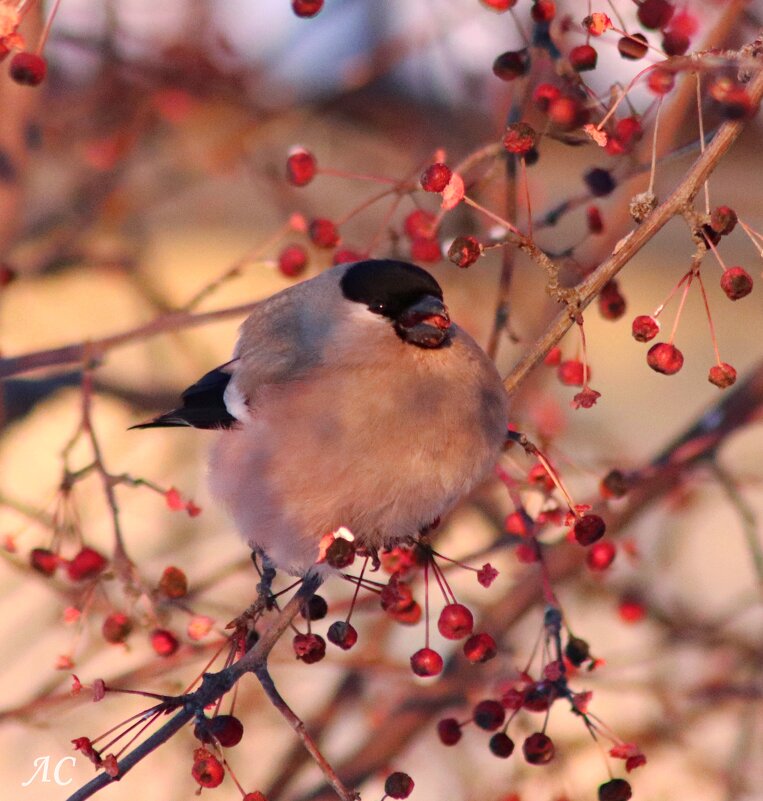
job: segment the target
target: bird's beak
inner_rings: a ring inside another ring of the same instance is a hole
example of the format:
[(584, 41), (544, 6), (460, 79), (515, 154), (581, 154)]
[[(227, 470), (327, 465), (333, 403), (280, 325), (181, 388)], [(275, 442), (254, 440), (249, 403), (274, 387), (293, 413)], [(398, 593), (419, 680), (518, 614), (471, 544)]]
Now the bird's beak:
[(433, 348), (440, 346), (446, 338), (451, 322), (448, 311), (442, 300), (432, 295), (427, 295), (403, 311), (396, 320), (397, 331), (404, 340), (420, 347)]

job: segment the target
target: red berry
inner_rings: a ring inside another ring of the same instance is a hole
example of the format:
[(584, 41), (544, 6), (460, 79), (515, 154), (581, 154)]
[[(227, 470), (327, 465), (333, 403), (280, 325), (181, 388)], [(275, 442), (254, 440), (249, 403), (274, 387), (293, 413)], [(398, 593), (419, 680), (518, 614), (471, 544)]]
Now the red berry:
[(335, 251), (332, 257), (332, 263), (335, 265), (360, 261), (365, 257), (363, 253), (347, 248), (343, 248)]
[(48, 549), (40, 548), (34, 548), (30, 553), (30, 564), (33, 569), (46, 576), (50, 576), (54, 574), (60, 562), (59, 556)]
[(469, 236), (459, 236), (452, 243), (448, 251), (448, 259), (460, 268), (466, 268), (472, 265), (482, 255), (482, 245), (475, 237)]
[(556, 13), (556, 7), (553, 0), (534, 0), (534, 3), (531, 9), (531, 16), (534, 21), (540, 23), (553, 21)]
[(264, 794), (259, 791), (253, 791), (255, 792), (248, 793), (244, 795), (241, 801), (268, 801)]
[(66, 563), (66, 568), (69, 578), (74, 581), (79, 581), (95, 577), (104, 570), (107, 565), (107, 559), (94, 549), (86, 546), (77, 553), (74, 558)]
[(326, 645), (325, 640), (319, 635), (312, 633), (308, 634), (296, 634), (293, 640), (293, 648), (297, 658), (307, 664), (312, 664), (323, 659), (325, 655)]
[(293, 244), (285, 247), (280, 253), (278, 257), (278, 269), (284, 276), (292, 278), (301, 274), (305, 269), (307, 265), (308, 259), (307, 251), (299, 245)]
[(543, 112), (547, 112), (552, 102), (561, 96), (561, 90), (552, 84), (546, 83), (542, 83), (537, 85), (533, 92), (532, 99), (536, 106)]
[(612, 469), (602, 480), (601, 485), (601, 493), (604, 498), (620, 498), (625, 496), (629, 489), (629, 483), (625, 474), (621, 471), (617, 469)]
[(41, 56), (37, 54), (29, 52), (19, 52), (13, 56), (10, 63), (9, 72), (11, 78), (16, 82), (23, 85), (32, 86), (37, 86), (44, 80), (47, 70), (47, 64), (45, 59)]
[(558, 127), (564, 130), (570, 130), (580, 124), (583, 120), (584, 112), (581, 105), (576, 99), (566, 96), (561, 96), (549, 102), (548, 113), (549, 120)]
[(636, 33), (629, 36), (623, 36), (618, 41), (618, 50), (622, 58), (629, 60), (638, 60), (644, 57), (648, 51), (648, 45), (646, 37), (640, 33)]
[(522, 698), (522, 706), (525, 710), (533, 712), (546, 712), (557, 697), (558, 694), (554, 685), (546, 681), (541, 681), (535, 683), (524, 691)]
[(213, 788), (218, 786), (222, 783), (225, 773), (224, 768), (220, 761), (213, 755), (204, 749), (197, 749), (192, 769), (192, 776), (201, 787)]
[(348, 650), (354, 646), (358, 638), (358, 634), (356, 630), (350, 623), (343, 621), (335, 621), (329, 628), (327, 634), (327, 639), (333, 644), (344, 650)]
[(667, 70), (659, 68), (654, 68), (648, 73), (647, 84), (650, 90), (655, 94), (664, 95), (671, 91), (675, 83), (675, 74)]
[(417, 651), (411, 656), (410, 661), (413, 672), (418, 676), (423, 677), (430, 677), (438, 675), (443, 670), (443, 660), (439, 653), (430, 648), (425, 647)]
[(667, 375), (672, 375), (678, 372), (683, 366), (684, 358), (680, 350), (673, 345), (668, 343), (657, 343), (651, 347), (647, 354), (647, 362), (650, 367), (657, 372)]
[(525, 759), (529, 764), (538, 765), (545, 765), (553, 759), (555, 751), (552, 740), (546, 735), (540, 732), (536, 732), (525, 739), (523, 746), (523, 751)]
[(394, 772), (388, 776), (385, 781), (384, 790), (385, 794), (390, 797), (396, 799), (405, 799), (410, 795), (414, 787), (414, 782), (408, 774), (401, 772)]
[(657, 319), (648, 315), (640, 315), (635, 317), (632, 323), (632, 335), (638, 342), (646, 342), (651, 340), (656, 336), (660, 329), (660, 325)]
[(342, 537), (335, 537), (333, 541), (326, 550), (325, 559), (326, 564), (336, 569), (342, 569), (352, 564), (355, 557), (355, 543)]
[(603, 519), (599, 515), (593, 514), (585, 514), (577, 519), (573, 528), (574, 536), (578, 543), (584, 546), (590, 545), (600, 539), (604, 534), (606, 530), (606, 525)]
[(598, 789), (598, 797), (599, 801), (628, 801), (632, 796), (632, 791), (630, 785), (626, 780), (620, 779), (613, 779), (600, 785)]
[(491, 635), (483, 632), (475, 634), (466, 641), (463, 648), (464, 653), (467, 659), (474, 664), (486, 662), (493, 658), (497, 655), (497, 644)]
[(313, 621), (322, 619), (328, 614), (328, 606), (326, 600), (318, 594), (314, 594), (300, 610), (300, 613), (303, 618)]
[(635, 623), (641, 621), (646, 615), (646, 610), (642, 601), (637, 597), (630, 595), (626, 595), (621, 600), (618, 606), (618, 613), (623, 621), (629, 623)]
[(598, 52), (590, 45), (584, 44), (574, 47), (569, 54), (569, 60), (573, 70), (579, 72), (594, 70), (597, 64)]
[(550, 367), (557, 367), (560, 365), (562, 352), (558, 346), (555, 346), (550, 349), (544, 358), (543, 365)]
[(725, 294), (733, 301), (740, 299), (748, 295), (752, 290), (753, 284), (752, 277), (742, 267), (734, 266), (725, 270), (722, 276), (720, 284)]
[(666, 28), (674, 12), (674, 6), (666, 0), (643, 0), (638, 8), (637, 15), (639, 22), (646, 28), (655, 30)]
[(221, 714), (216, 716), (209, 721), (209, 730), (223, 747), (232, 747), (238, 744), (242, 740), (244, 729), (240, 720), (232, 715)]
[(738, 219), (736, 212), (728, 206), (723, 205), (715, 208), (711, 214), (710, 223), (711, 228), (720, 235), (727, 235), (731, 233), (735, 227)]
[(158, 585), (158, 589), (168, 598), (177, 599), (184, 597), (188, 591), (188, 582), (185, 573), (177, 567), (169, 566), (164, 570)]
[(424, 171), (420, 177), (420, 182), (423, 189), (428, 192), (438, 193), (443, 191), (451, 179), (452, 172), (446, 164), (439, 162), (432, 164)]
[(125, 641), (132, 629), (132, 621), (126, 614), (119, 612), (114, 612), (105, 617), (102, 627), (102, 635), (105, 640), (110, 643), (121, 643)]
[(499, 701), (489, 699), (480, 702), (473, 708), (473, 719), (476, 726), (488, 731), (494, 731), (502, 725), (505, 719), (505, 710), (503, 706)]
[(430, 239), (435, 237), (435, 225), (436, 219), (435, 215), (422, 209), (416, 209), (409, 214), (405, 219), (404, 224), (404, 231), (409, 239), (426, 238)]
[(162, 657), (168, 657), (174, 654), (179, 649), (179, 642), (173, 633), (164, 629), (156, 629), (151, 633), (150, 638), (151, 646), (158, 655)]
[(594, 571), (601, 571), (605, 570), (611, 565), (615, 558), (616, 554), (616, 548), (614, 544), (608, 541), (596, 542), (586, 554), (586, 562), (589, 568)]
[(553, 479), (545, 467), (542, 463), (535, 463), (528, 473), (528, 482), (537, 488), (546, 491), (550, 491), (554, 489), (555, 485)]
[(440, 720), (437, 725), (437, 730), (439, 738), (444, 745), (451, 746), (456, 744), (461, 739), (462, 731), (458, 721), (454, 718), (446, 718)]
[(301, 18), (310, 18), (318, 14), (321, 10), (324, 4), (324, 0), (292, 0), (292, 7), (295, 15)]
[(384, 586), (380, 594), (380, 603), (383, 610), (391, 613), (401, 611), (409, 608), (414, 601), (411, 589), (408, 584), (399, 581), (393, 576), (389, 583)]
[(588, 187), (592, 195), (596, 197), (603, 197), (612, 193), (616, 187), (616, 182), (610, 171), (602, 168), (593, 168), (584, 173), (584, 181)]
[(568, 386), (582, 386), (584, 382), (584, 366), (582, 362), (576, 359), (562, 361), (559, 365), (557, 371), (558, 378), (561, 383)]
[(492, 70), (495, 76), (504, 81), (511, 81), (523, 76), (529, 71), (531, 64), (529, 52), (526, 48), (515, 51), (508, 51), (497, 56), (492, 65)]
[(456, 603), (450, 603), (443, 608), (438, 619), (438, 630), (443, 637), (453, 640), (458, 640), (470, 635), (473, 629), (473, 617), (471, 612), (466, 606)]
[(7, 264), (0, 261), (0, 288), (4, 288), (13, 282), (17, 277), (16, 271)]
[(533, 127), (524, 122), (510, 124), (505, 131), (502, 141), (504, 148), (509, 152), (516, 155), (525, 155), (536, 146), (539, 136)]
[(719, 363), (710, 368), (708, 379), (714, 385), (722, 389), (729, 387), (735, 383), (737, 376), (736, 370), (730, 365), (726, 363)]
[(337, 228), (333, 222), (324, 218), (316, 218), (310, 222), (308, 230), (309, 236), (311, 240), (317, 247), (326, 248), (333, 248), (339, 243), (340, 237)]
[(518, 0), (480, 0), (481, 3), (487, 7), (498, 12), (502, 12), (513, 8), (516, 4)]
[(514, 743), (505, 732), (498, 732), (492, 736), (489, 742), (490, 751), (496, 756), (502, 758), (506, 758), (510, 757), (514, 750)]
[(391, 617), (396, 621), (402, 624), (409, 625), (414, 625), (420, 621), (422, 616), (422, 610), (420, 605), (414, 600), (410, 605), (403, 609), (390, 613)]
[(417, 238), (412, 241), (410, 250), (412, 258), (416, 261), (431, 263), (439, 261), (442, 257), (442, 253), (440, 244), (437, 239), (431, 238)]
[(626, 302), (619, 289), (619, 285), (615, 279), (611, 279), (602, 289), (598, 298), (598, 307), (603, 318), (610, 320), (616, 320), (623, 316), (626, 310)]
[(287, 179), (292, 185), (300, 187), (310, 183), (313, 179), (316, 173), (317, 165), (316, 160), (312, 153), (302, 148), (291, 153), (287, 158), (286, 167)]

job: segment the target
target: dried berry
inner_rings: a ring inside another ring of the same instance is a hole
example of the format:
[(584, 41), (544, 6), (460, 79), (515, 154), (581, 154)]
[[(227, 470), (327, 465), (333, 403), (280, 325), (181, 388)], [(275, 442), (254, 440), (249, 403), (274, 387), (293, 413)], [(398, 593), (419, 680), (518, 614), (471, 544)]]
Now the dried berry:
[(683, 367), (684, 357), (680, 350), (670, 343), (657, 343), (650, 348), (647, 355), (647, 362), (650, 367), (657, 372), (667, 375), (672, 375), (678, 372)]
[(722, 389), (726, 388), (734, 384), (737, 377), (737, 373), (734, 367), (726, 363), (719, 363), (710, 368), (708, 379), (714, 385)]
[(102, 636), (107, 642), (116, 644), (124, 642), (132, 630), (132, 621), (127, 615), (121, 612), (114, 612), (105, 617), (102, 627)]
[(753, 284), (752, 277), (741, 266), (734, 266), (725, 270), (722, 276), (720, 284), (722, 289), (729, 299), (735, 301), (749, 295), (752, 290)]
[(448, 251), (448, 259), (460, 268), (466, 268), (472, 265), (482, 254), (482, 245), (474, 236), (459, 236), (452, 243)]
[(659, 333), (660, 325), (657, 319), (648, 315), (640, 315), (635, 317), (632, 323), (632, 335), (638, 342), (646, 342), (651, 340)]
[(325, 640), (319, 635), (312, 633), (308, 634), (297, 634), (293, 639), (293, 647), (296, 657), (307, 664), (313, 664), (323, 659), (325, 655), (326, 645)]
[(714, 209), (711, 214), (710, 225), (714, 231), (723, 236), (730, 234), (734, 229), (738, 220), (736, 212), (728, 206), (722, 205)]
[(504, 148), (509, 152), (518, 155), (523, 155), (536, 146), (539, 137), (534, 128), (525, 122), (511, 123), (505, 131), (502, 141)]
[(168, 598), (173, 599), (178, 599), (187, 595), (188, 589), (188, 585), (187, 578), (184, 572), (177, 567), (169, 566), (164, 570), (158, 585), (158, 589)]

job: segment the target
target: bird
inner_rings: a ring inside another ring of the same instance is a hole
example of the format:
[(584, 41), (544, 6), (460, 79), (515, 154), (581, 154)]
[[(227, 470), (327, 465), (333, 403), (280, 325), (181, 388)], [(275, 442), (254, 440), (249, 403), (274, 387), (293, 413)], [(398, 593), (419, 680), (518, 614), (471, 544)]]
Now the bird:
[(180, 407), (132, 428), (189, 427), (215, 430), (209, 461), (210, 492), (229, 512), (243, 540), (271, 566), (297, 577), (327, 569), (318, 562), (322, 537), (340, 530), (351, 532), (355, 545), (373, 552), (415, 540), (485, 479), (499, 459), (507, 430), (508, 396), (495, 365), (474, 339), (451, 319), (438, 281), (421, 267), (396, 259), (367, 259), (332, 267), (261, 301), (242, 324), (231, 360), (207, 373), (182, 393)]

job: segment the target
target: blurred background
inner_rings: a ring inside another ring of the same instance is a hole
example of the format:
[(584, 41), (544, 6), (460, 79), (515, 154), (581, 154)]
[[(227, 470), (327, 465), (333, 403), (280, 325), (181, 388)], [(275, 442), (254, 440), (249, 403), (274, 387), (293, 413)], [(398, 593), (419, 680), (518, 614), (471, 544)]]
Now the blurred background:
[[(560, 81), (564, 53), (586, 40), (579, 25), (588, 5), (561, 1), (550, 27), (533, 25), (528, 1), (501, 15), (476, 0), (329, 0), (313, 19), (299, 19), (287, 0), (187, 0), (179, 2), (61, 0), (46, 44), (47, 76), (39, 87), (17, 85), (0, 63), (0, 351), (6, 358), (120, 334), (179, 310), (202, 313), (253, 302), (331, 265), (335, 252), (312, 244), (304, 222), (325, 217), (339, 224), (342, 251), (412, 259), (404, 221), (414, 209), (438, 213), (440, 198), (411, 188), (370, 201), (390, 186), (356, 177), (379, 176), (413, 186), (424, 166), (442, 157), (452, 166), (499, 140), (507, 122), (524, 109), (540, 131), (546, 123), (527, 98), (536, 84)], [(229, 357), (243, 312), (141, 338), (104, 352), (93, 372), (92, 425), (108, 472), (155, 485), (115, 487), (125, 541), (146, 593), (126, 593), (118, 576), (82, 582), (29, 569), (29, 551), (58, 542), (67, 559), (84, 543), (109, 556), (114, 548), (111, 514), (96, 472), (61, 496), (65, 451), (82, 420), (81, 359), (10, 377), (3, 382), (0, 448), (0, 642), (0, 774), (11, 798), (63, 799), (93, 774), (82, 755), (61, 767), (62, 787), (51, 774), (77, 736), (94, 736), (144, 708), (139, 697), (70, 695), (71, 677), (157, 692), (181, 692), (211, 658), (225, 625), (253, 600), (256, 581), (247, 553), (207, 493), (204, 462), (213, 435), (203, 431), (126, 431), (129, 426), (173, 405), (181, 390)], [(763, 428), (753, 420), (727, 436), (711, 462), (694, 468), (618, 527), (618, 557), (607, 572), (592, 572), (560, 547), (558, 591), (568, 624), (606, 664), (575, 682), (594, 693), (592, 710), (626, 741), (639, 741), (650, 762), (631, 776), (637, 799), (747, 800), (761, 798), (763, 752), (760, 530)], [(434, 725), (439, 717), (468, 718), (471, 703), (494, 695), (529, 660), (541, 626), (542, 606), (531, 601), (510, 617), (497, 660), (426, 685), (409, 674), (408, 657), (423, 641), (423, 626), (391, 626), (370, 599), (357, 617), (362, 647), (309, 666), (295, 661), (287, 641), (272, 654), (273, 676), (295, 710), (317, 729), (329, 758), (357, 775), (364, 799), (381, 798), (385, 773), (404, 769), (416, 780), (414, 799), (591, 800), (608, 770), (580, 720), (555, 706), (549, 725), (559, 756), (545, 769), (490, 755), (485, 734), (470, 727), (454, 751), (438, 743)], [(618, 320), (605, 319), (593, 305), (584, 315), (592, 385), (602, 396), (591, 410), (570, 409), (574, 388), (560, 384), (552, 368), (539, 367), (515, 396), (511, 422), (543, 444), (578, 501), (600, 503), (598, 484), (610, 470), (640, 471), (722, 396), (706, 379), (715, 358), (701, 295), (691, 290), (676, 335), (686, 366), (669, 379), (650, 370), (629, 329), (633, 315), (653, 313), (691, 265), (694, 246), (685, 222), (672, 220), (617, 278), (628, 309)], [(537, 243), (563, 264), (562, 279), (571, 285), (593, 269), (634, 225), (626, 213), (629, 197), (646, 188), (654, 109), (653, 97), (639, 86), (628, 96), (632, 114), (646, 114), (646, 136), (629, 157), (610, 156), (578, 136), (545, 136), (527, 177)], [(317, 797), (321, 774), (302, 760), (291, 729), (267, 706), (254, 680), (242, 682), (236, 702), (246, 735), (227, 757), (245, 791), (260, 789), (271, 799)], [(518, 562), (501, 531), (512, 504), (499, 484), (486, 486), (447, 523), (437, 548), (456, 559), (487, 551), (502, 577), (487, 591), (469, 576), (452, 576), (460, 598), (486, 614), (539, 583), (533, 567)], [(461, 271), (442, 254), (456, 235), (500, 240), (501, 227), (462, 205), (442, 218), (438, 253), (420, 262), (442, 282), (453, 316), (485, 346), (491, 339), (505, 248), (492, 248), (471, 268)], [(757, 285), (750, 296), (732, 304), (719, 289), (721, 270), (708, 255), (702, 269), (722, 358), (744, 378), (762, 368), (761, 253), (739, 227), (718, 248), (726, 265), (744, 265)], [(559, 310), (544, 291), (545, 276), (528, 258), (515, 254), (508, 321), (494, 356), (506, 374)], [(712, 205), (728, 204), (751, 229), (762, 230), (760, 116), (753, 119), (709, 182)], [(185, 730), (103, 795), (113, 799), (186, 799), (197, 789), (190, 775), (193, 737)], [(663, 113), (655, 193), (664, 199), (698, 154), (693, 83), (680, 80)], [(691, 49), (738, 47), (759, 35), (763, 4), (701, 0), (676, 5), (697, 21)], [(609, 34), (596, 41), (600, 66), (584, 76), (592, 92), (605, 97), (661, 55), (626, 62)], [(507, 207), (504, 163), (495, 157), (481, 166), (474, 194), (501, 217)], [(491, 73), (496, 55), (522, 46), (535, 40), (532, 71), (525, 81), (503, 82)], [(295, 188), (286, 178), (286, 158), (297, 145), (315, 154), (320, 172), (309, 185)], [(167, 565), (187, 574), (191, 593), (178, 603), (152, 594)], [(124, 644), (105, 643), (101, 629), (106, 614), (129, 612), (135, 628)], [(618, 185), (607, 197), (592, 198), (583, 176), (593, 166), (613, 171)], [(20, 32), (33, 51), (51, 6), (27, 6)], [(278, 255), (291, 243), (306, 249), (307, 269), (296, 279), (278, 270)], [(157, 627), (175, 632), (182, 646), (170, 659), (156, 656), (147, 634)], [(66, 451), (69, 471), (85, 469), (94, 459), (86, 436)], [(639, 29), (635, 3), (617, 2), (604, 10), (629, 31)], [(173, 487), (204, 510), (196, 517), (171, 509), (162, 493)], [(352, 588), (328, 585), (325, 596), (340, 617)], [(606, 222), (601, 235), (588, 234), (585, 210), (595, 202)], [(637, 623), (623, 619), (622, 600), (638, 596), (646, 615)], [(565, 359), (580, 355), (579, 335), (572, 330), (560, 344)], [(516, 719), (518, 742), (541, 723), (525, 712)], [(504, 467), (521, 477), (531, 462), (511, 451)], [(44, 756), (50, 756), (51, 781), (28, 781)], [(186, 627), (207, 617), (215, 623), (196, 641)], [(524, 192), (517, 189), (516, 225), (527, 227)], [(723, 122), (717, 108), (706, 103), (706, 130)], [(241, 798), (229, 776), (215, 797)], [(610, 500), (602, 513), (618, 517), (629, 501)], [(418, 720), (396, 741), (395, 720)], [(670, 331), (678, 297), (660, 318)], [(564, 540), (560, 527), (548, 535), (549, 545)]]

